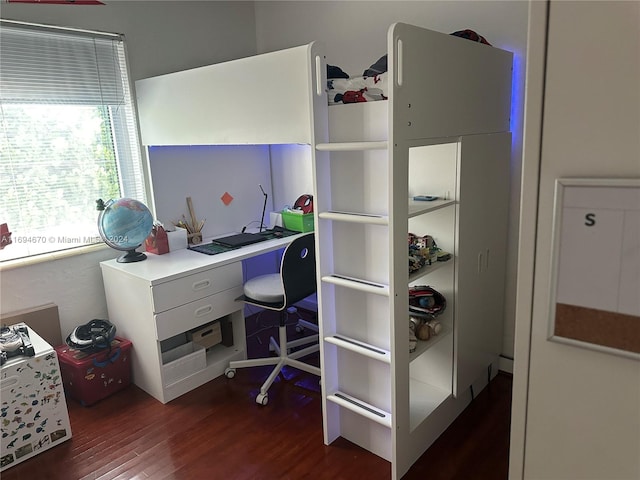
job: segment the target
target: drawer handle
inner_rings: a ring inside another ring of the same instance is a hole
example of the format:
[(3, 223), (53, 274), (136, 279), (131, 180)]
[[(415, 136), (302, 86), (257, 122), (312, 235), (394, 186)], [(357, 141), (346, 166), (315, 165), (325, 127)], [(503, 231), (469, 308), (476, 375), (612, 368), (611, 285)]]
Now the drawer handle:
[(200, 334), (201, 337), (205, 337), (206, 336), (214, 333), (214, 332), (213, 328), (212, 328), (205, 331)]
[(198, 308), (195, 312), (195, 316), (198, 317), (204, 316), (212, 311), (212, 305), (208, 305)]
[(204, 289), (210, 286), (211, 283), (209, 279), (206, 279), (201, 281), (193, 283), (192, 288), (195, 291)]

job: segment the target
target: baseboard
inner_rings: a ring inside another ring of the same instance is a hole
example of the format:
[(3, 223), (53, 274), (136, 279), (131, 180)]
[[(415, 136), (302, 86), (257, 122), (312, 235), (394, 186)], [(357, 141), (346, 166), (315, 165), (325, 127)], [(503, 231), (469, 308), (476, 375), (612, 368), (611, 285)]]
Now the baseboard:
[(501, 372), (502, 371), (506, 372), (510, 374), (513, 374), (513, 359), (502, 356), (499, 357), (498, 368)]

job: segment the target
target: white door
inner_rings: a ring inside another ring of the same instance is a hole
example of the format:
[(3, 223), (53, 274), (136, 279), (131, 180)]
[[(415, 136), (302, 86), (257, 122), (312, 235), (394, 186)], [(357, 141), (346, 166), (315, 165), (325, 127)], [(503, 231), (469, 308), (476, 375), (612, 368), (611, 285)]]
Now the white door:
[[(555, 342), (548, 341), (549, 307), (552, 299), (551, 268), (554, 185), (558, 178), (576, 177), (611, 178), (640, 178), (640, 2), (575, 2), (551, 1), (548, 7), (548, 33), (544, 27), (545, 19), (543, 2), (533, 2), (530, 30), (532, 42), (529, 49), (529, 68), (527, 110), (534, 113), (527, 118), (519, 266), (518, 315), (516, 329), (510, 478), (543, 479), (640, 479), (640, 361), (631, 358)], [(608, 254), (621, 247), (612, 239), (583, 261), (606, 265)], [(548, 40), (546, 62), (540, 55), (546, 36)]]

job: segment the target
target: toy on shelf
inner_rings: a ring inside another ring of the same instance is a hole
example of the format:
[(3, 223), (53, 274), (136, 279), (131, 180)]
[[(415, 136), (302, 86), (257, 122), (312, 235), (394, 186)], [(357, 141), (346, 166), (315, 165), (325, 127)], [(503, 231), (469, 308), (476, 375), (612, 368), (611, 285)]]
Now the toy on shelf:
[(443, 327), (436, 318), (446, 309), (446, 300), (444, 296), (430, 286), (423, 285), (419, 286), (414, 286), (409, 288), (409, 348), (410, 352), (416, 351), (417, 341), (426, 341), (440, 333)]
[(446, 261), (451, 258), (451, 254), (439, 248), (432, 236), (429, 235), (419, 236), (412, 233), (408, 233), (409, 267), (409, 274), (417, 271), (426, 266), (431, 265), (439, 261)]

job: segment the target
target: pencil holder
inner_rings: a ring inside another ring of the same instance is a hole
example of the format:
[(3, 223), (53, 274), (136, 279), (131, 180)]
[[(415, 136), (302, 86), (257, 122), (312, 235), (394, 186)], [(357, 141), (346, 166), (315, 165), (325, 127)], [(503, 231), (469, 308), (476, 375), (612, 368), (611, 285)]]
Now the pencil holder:
[(195, 233), (190, 233), (187, 235), (188, 243), (194, 245), (196, 245), (202, 242), (202, 233), (200, 232), (193, 232)]

